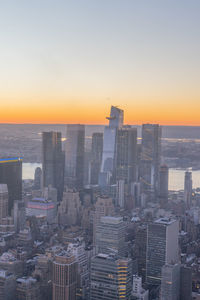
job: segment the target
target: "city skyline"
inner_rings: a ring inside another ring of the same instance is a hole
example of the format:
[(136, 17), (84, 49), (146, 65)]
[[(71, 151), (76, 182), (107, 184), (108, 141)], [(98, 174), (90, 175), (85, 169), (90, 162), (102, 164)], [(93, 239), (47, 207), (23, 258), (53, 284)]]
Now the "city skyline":
[(107, 124), (105, 118), (111, 105), (117, 105), (126, 111), (125, 123), (131, 124), (156, 123), (163, 125), (200, 125), (198, 112), (200, 107), (199, 101), (200, 92), (198, 79), (200, 75), (199, 68), (200, 63), (199, 54), (200, 45), (199, 30), (200, 22), (199, 15), (200, 3), (196, 0), (191, 2), (184, 0), (162, 2), (158, 1), (113, 1), (61, 1), (40, 1), (28, 2), (24, 1), (20, 4), (12, 0), (2, 3), (0, 14), (2, 33), (0, 38), (1, 46), (0, 62), (1, 66), (0, 79), (1, 83), (0, 102), (0, 108), (3, 113), (0, 123), (62, 123)]

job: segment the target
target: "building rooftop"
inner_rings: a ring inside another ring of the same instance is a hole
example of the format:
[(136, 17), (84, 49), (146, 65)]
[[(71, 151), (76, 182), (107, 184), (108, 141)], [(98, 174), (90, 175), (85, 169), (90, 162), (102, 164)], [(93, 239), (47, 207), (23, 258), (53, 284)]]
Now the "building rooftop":
[(161, 218), (157, 220), (153, 223), (164, 225), (169, 225), (175, 222), (176, 222), (176, 220), (171, 218)]

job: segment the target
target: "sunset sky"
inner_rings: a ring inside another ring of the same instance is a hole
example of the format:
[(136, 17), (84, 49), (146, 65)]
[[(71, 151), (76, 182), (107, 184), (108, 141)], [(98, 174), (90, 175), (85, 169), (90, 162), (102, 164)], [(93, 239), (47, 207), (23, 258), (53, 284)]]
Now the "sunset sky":
[(131, 124), (140, 124), (144, 122), (149, 122), (173, 125), (200, 125), (200, 0), (40, 0), (7, 0), (0, 3), (0, 105), (1, 116), (0, 122), (5, 123), (13, 122), (18, 123), (75, 123), (100, 124), (106, 123), (105, 116), (109, 113), (110, 105), (116, 105), (125, 110), (125, 122)]

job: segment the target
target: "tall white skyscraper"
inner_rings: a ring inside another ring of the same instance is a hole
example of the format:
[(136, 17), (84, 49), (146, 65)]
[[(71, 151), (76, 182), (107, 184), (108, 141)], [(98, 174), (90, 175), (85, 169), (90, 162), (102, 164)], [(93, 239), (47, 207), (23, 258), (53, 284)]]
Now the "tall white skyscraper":
[(101, 169), (100, 175), (99, 178), (99, 184), (102, 186), (108, 184), (113, 172), (114, 162), (115, 153), (116, 147), (116, 137), (117, 129), (121, 128), (123, 125), (124, 115), (124, 111), (115, 106), (111, 106), (110, 117), (106, 117), (109, 121), (109, 126), (106, 126), (104, 131), (103, 150)]

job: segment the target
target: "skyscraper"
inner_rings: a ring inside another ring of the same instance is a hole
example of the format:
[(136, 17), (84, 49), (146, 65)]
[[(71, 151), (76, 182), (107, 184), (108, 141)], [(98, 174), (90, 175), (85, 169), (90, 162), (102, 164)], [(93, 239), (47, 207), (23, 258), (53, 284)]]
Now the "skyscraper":
[(120, 259), (114, 256), (110, 256), (105, 254), (99, 254), (91, 259), (91, 295), (90, 300), (117, 300), (122, 299), (126, 300), (130, 299), (131, 294), (132, 278), (132, 262), (130, 258), (124, 259)]
[(34, 180), (34, 189), (39, 190), (41, 189), (42, 177), (42, 171), (40, 167), (38, 167), (35, 169)]
[(140, 174), (140, 178), (142, 186), (142, 192), (146, 193), (146, 194), (154, 192), (154, 200), (157, 195), (158, 183), (158, 176), (160, 164), (161, 156), (161, 127), (157, 124), (143, 124), (142, 127), (142, 144), (141, 151)]
[(91, 165), (90, 182), (92, 184), (98, 184), (98, 179), (101, 166), (102, 157), (103, 147), (103, 133), (93, 133), (92, 138), (92, 143), (91, 156), (92, 156), (91, 161)]
[(106, 216), (112, 216), (114, 213), (114, 207), (113, 203), (112, 198), (106, 197), (106, 196), (104, 197), (98, 197), (98, 198), (95, 204), (94, 208), (95, 208), (93, 220), (93, 240), (94, 246), (96, 243), (96, 229), (100, 222), (101, 218), (101, 217)]
[(55, 260), (53, 263), (53, 300), (72, 300), (76, 299), (76, 295), (77, 275), (77, 263), (74, 256), (67, 252), (63, 250), (60, 254), (56, 255)]
[(42, 160), (43, 168), (43, 187), (47, 187), (50, 185), (55, 188), (57, 189), (58, 202), (59, 201), (61, 201), (63, 192), (64, 180), (64, 153), (62, 150), (61, 132), (44, 132), (42, 133), (43, 151), (42, 150), (43, 158), (43, 162)]
[(2, 218), (6, 218), (8, 215), (8, 189), (6, 184), (0, 184), (0, 223), (2, 219)]
[(96, 230), (96, 247), (97, 253), (102, 253), (106, 254), (113, 253), (118, 255), (121, 257), (125, 257), (126, 247), (125, 241), (126, 227), (122, 217), (118, 217), (106, 216), (105, 217), (101, 217), (100, 223), (97, 225)]
[(115, 173), (116, 180), (121, 180), (121, 179), (125, 180), (125, 183), (129, 183), (137, 181), (136, 180), (137, 156), (137, 130), (136, 128), (132, 128), (129, 126), (124, 126), (124, 127), (117, 130), (116, 141), (116, 153), (115, 168), (116, 175)]
[(187, 208), (189, 209), (191, 205), (192, 191), (192, 173), (188, 171), (185, 172), (184, 189), (184, 201), (186, 205)]
[(159, 178), (158, 183), (159, 181), (158, 188), (158, 199), (161, 205), (164, 206), (167, 204), (168, 200), (168, 184), (169, 170), (167, 166), (165, 165), (161, 165), (159, 171)]
[(69, 124), (71, 125), (67, 125), (67, 134), (65, 148), (65, 174), (66, 182), (67, 186), (71, 188), (75, 188), (79, 189), (83, 188), (84, 180), (84, 155), (85, 133), (85, 127), (84, 125), (76, 124)]
[(164, 300), (179, 300), (180, 298), (180, 264), (167, 264), (162, 267), (161, 292), (161, 299)]
[(146, 279), (149, 284), (155, 285), (160, 284), (161, 280), (161, 273), (162, 267), (166, 264), (174, 264), (178, 262), (178, 255), (179, 251), (178, 244), (179, 224), (178, 220), (165, 218), (161, 218), (153, 223), (148, 225), (147, 236), (147, 248), (146, 275)]
[(188, 267), (185, 266), (181, 266), (180, 273), (180, 299), (183, 300), (191, 300), (192, 298), (192, 269)]
[(8, 190), (8, 194), (9, 198), (8, 203), (8, 213), (11, 214), (11, 211), (13, 207), (14, 201), (15, 200), (21, 200), (22, 198), (22, 158), (18, 157), (13, 157), (15, 158), (1, 158), (0, 161), (0, 183), (7, 184)]
[(125, 112), (117, 107), (111, 106), (110, 117), (106, 117), (109, 121), (109, 126), (106, 126), (104, 130), (103, 149), (102, 162), (101, 166), (101, 170), (99, 178), (99, 182), (100, 186), (102, 186), (106, 184), (109, 184), (110, 179), (112, 178), (114, 166), (114, 162), (116, 150), (116, 139), (117, 129), (121, 128), (123, 125), (124, 113)]

